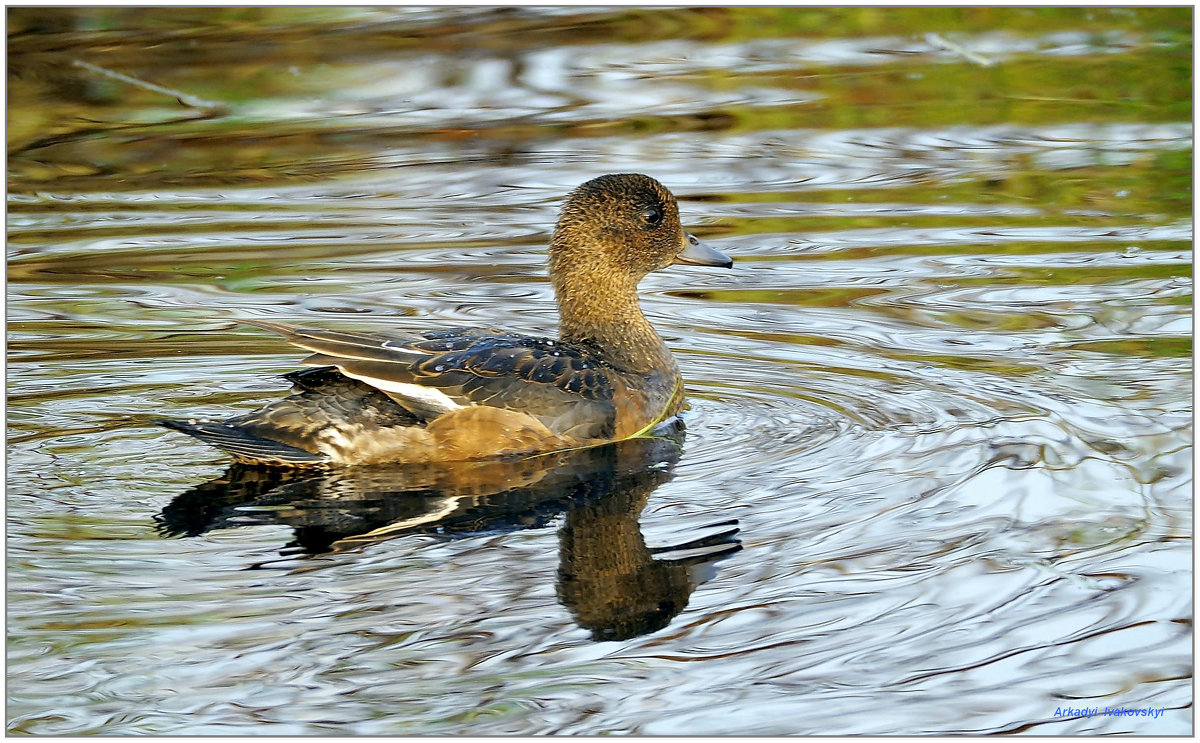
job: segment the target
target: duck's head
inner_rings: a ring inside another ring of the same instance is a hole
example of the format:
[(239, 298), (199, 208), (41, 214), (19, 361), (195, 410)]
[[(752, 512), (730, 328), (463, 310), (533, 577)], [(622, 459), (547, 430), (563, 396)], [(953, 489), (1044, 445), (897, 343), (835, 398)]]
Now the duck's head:
[(567, 274), (618, 275), (632, 279), (635, 283), (647, 274), (675, 263), (730, 267), (732, 260), (683, 231), (675, 197), (658, 181), (642, 174), (609, 174), (588, 181), (570, 193), (562, 209), (550, 248), (550, 274), (561, 279)]

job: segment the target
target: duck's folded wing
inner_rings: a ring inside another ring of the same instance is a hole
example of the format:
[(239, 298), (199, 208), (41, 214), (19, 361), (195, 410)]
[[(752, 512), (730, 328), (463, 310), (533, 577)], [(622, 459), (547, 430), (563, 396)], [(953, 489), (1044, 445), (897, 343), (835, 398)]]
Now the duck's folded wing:
[(377, 388), (409, 411), (426, 420), (471, 404), (523, 411), (542, 420), (554, 433), (580, 439), (611, 437), (615, 431), (614, 380), (610, 369), (597, 362), (586, 348), (552, 340), (474, 328), (446, 330), (421, 335), (375, 334), (306, 329), (258, 321), (247, 323), (279, 334), (294, 344), (313, 352), (305, 364), (336, 367), (344, 374)]

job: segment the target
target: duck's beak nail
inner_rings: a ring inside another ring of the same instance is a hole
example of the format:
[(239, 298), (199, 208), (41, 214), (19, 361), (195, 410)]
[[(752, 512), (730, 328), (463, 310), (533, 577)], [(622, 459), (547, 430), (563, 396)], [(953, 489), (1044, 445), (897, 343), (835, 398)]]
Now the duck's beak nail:
[(710, 266), (717, 266), (727, 268), (732, 267), (733, 263), (729, 257), (704, 243), (691, 234), (685, 234), (685, 247), (676, 257), (674, 263)]

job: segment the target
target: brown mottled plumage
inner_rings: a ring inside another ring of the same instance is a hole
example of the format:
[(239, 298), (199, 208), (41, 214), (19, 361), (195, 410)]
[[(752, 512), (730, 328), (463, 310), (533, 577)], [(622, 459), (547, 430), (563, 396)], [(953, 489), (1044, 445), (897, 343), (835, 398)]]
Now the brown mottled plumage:
[(637, 284), (646, 274), (675, 263), (729, 267), (732, 261), (684, 232), (673, 195), (657, 181), (640, 174), (605, 175), (582, 184), (567, 197), (549, 249), (549, 271), (562, 317), (558, 340), (471, 328), (412, 334), (378, 334), (305, 329), (258, 321), (245, 322), (272, 331), (312, 353), (303, 363), (321, 368), (289, 373), (295, 393), (252, 413), (221, 422), (161, 421), (163, 425), (196, 436), (247, 463), (298, 466), (459, 461), (600, 444), (635, 436), (683, 409), (682, 381), (671, 353), (643, 315), (638, 303)]

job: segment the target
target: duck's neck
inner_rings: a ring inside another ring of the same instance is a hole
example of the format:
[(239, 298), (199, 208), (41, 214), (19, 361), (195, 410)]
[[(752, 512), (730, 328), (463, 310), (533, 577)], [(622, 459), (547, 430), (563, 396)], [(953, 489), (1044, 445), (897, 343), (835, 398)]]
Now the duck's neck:
[(675, 362), (668, 348), (644, 316), (639, 305), (636, 279), (619, 273), (574, 275), (569, 271), (555, 272), (553, 283), (560, 311), (560, 338), (564, 341), (587, 343), (594, 346), (614, 367), (641, 374), (675, 368)]

